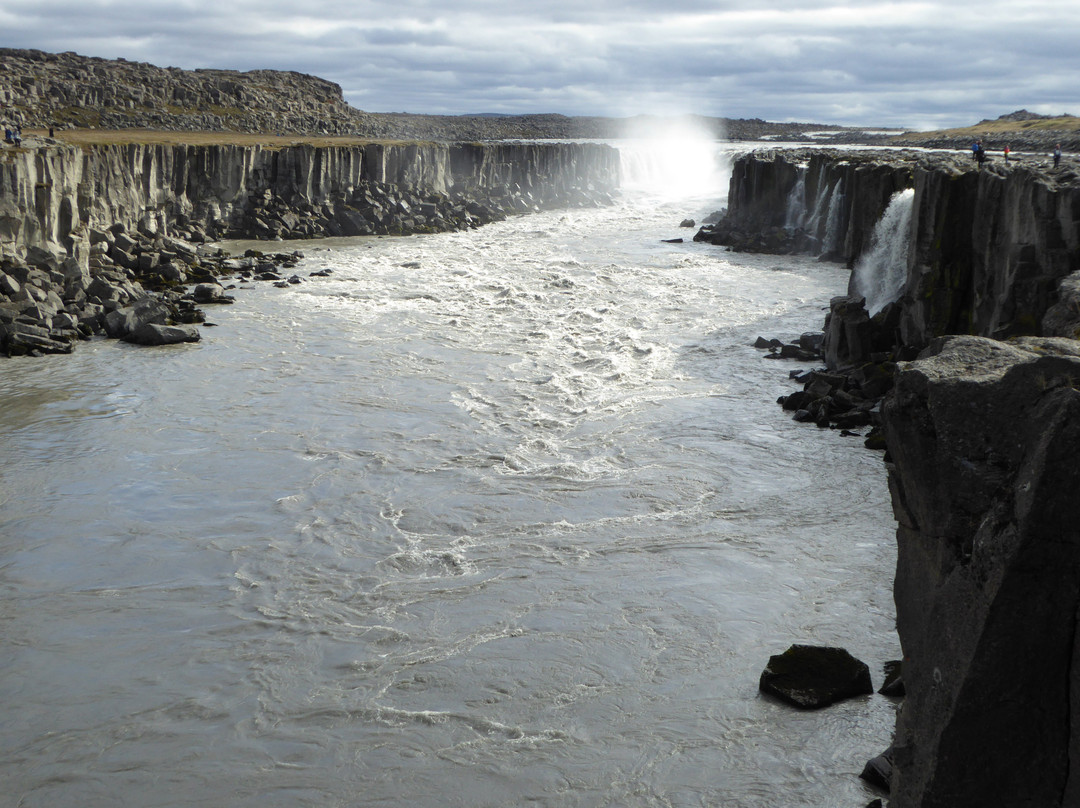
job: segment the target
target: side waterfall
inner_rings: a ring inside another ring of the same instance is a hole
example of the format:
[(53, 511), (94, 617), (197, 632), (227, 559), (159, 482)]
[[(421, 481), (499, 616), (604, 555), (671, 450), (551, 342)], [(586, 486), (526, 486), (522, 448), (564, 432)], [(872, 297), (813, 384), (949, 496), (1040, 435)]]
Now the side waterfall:
[(785, 214), (785, 229), (790, 232), (802, 226), (807, 211), (806, 198), (806, 168), (799, 166), (797, 179), (788, 195)]
[(896, 301), (902, 293), (907, 274), (907, 263), (910, 240), (912, 204), (914, 197), (914, 189), (905, 189), (894, 194), (881, 218), (875, 226), (869, 249), (857, 260), (851, 278), (851, 291), (865, 298), (867, 311), (872, 316), (889, 303)]
[(817, 191), (813, 207), (804, 226), (807, 231), (814, 237), (819, 237), (820, 226), (823, 213), (827, 208), (829, 197), (831, 190), (828, 184), (821, 176), (822, 172), (822, 168), (818, 168)]
[(825, 231), (822, 246), (822, 254), (828, 254), (837, 250), (839, 229), (843, 200), (843, 192), (840, 180), (837, 180), (830, 193), (828, 209), (825, 226)]

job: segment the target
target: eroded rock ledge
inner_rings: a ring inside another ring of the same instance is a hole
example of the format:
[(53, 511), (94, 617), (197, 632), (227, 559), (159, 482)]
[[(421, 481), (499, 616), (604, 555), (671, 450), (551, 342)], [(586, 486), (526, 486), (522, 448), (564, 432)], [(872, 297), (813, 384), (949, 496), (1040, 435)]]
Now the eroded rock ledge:
[(1051, 808), (1080, 805), (1080, 684), (1077, 634), (1080, 594), (1080, 344), (1074, 340), (1024, 337), (1007, 343), (969, 336), (936, 339), (917, 362), (902, 363), (884, 409), (885, 432), (891, 458), (890, 486), (899, 527), (895, 592), (907, 698), (897, 722), (891, 806), (898, 808), (991, 805)]

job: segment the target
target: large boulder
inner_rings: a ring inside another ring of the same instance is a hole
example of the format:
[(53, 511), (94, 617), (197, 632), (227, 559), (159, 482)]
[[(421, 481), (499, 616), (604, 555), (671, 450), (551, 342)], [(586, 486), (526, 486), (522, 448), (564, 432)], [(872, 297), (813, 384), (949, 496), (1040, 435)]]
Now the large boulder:
[(801, 709), (814, 709), (824, 707), (843, 699), (874, 693), (868, 666), (841, 648), (801, 645), (795, 644), (782, 654), (772, 656), (759, 679), (759, 689)]
[(1025, 806), (1051, 808), (1080, 805), (1080, 643), (1077, 636), (1080, 595), (1080, 344), (1072, 340), (1028, 337), (1005, 343), (978, 337), (949, 337), (935, 340), (915, 362), (901, 364), (894, 388), (883, 406), (884, 430), (891, 458), (890, 487), (899, 530), (895, 595), (907, 701), (897, 720), (891, 806)]
[(199, 341), (201, 336), (197, 328), (192, 325), (165, 325), (153, 323), (146, 323), (124, 337), (124, 341), (130, 342), (135, 344), (157, 346)]
[(105, 315), (104, 324), (107, 335), (112, 338), (125, 338), (147, 324), (164, 324), (171, 317), (172, 311), (167, 304), (156, 298), (148, 296), (138, 301), (131, 306), (116, 309)]
[(195, 286), (192, 293), (192, 297), (196, 303), (205, 304), (213, 304), (217, 303), (226, 304), (234, 302), (234, 299), (226, 295), (224, 288), (219, 283), (200, 283)]

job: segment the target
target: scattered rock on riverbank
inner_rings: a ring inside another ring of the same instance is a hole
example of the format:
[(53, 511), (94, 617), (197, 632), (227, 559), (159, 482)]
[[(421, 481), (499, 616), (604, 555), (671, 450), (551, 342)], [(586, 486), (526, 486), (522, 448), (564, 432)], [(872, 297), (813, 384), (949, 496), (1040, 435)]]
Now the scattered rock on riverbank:
[(0, 265), (0, 354), (8, 356), (70, 353), (78, 341), (102, 336), (148, 345), (195, 341), (200, 337), (195, 325), (206, 320), (198, 305), (226, 304), (234, 302), (218, 279), (229, 277), (252, 279), (281, 276), (276, 273), (283, 267), (295, 267), (304, 256), (299, 252), (267, 255), (250, 249), (244, 256), (231, 256), (219, 248), (160, 235), (131, 232), (118, 225), (104, 231), (91, 230), (88, 269), (82, 269), (75, 257), (59, 256), (42, 249), (30, 249), (26, 257), (5, 256)]

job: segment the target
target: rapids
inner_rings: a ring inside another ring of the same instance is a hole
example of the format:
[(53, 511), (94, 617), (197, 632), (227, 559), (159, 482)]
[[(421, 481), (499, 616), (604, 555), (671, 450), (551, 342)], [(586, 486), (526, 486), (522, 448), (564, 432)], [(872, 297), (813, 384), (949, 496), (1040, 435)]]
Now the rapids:
[(769, 656), (798, 641), (842, 645), (870, 665), (877, 687), (884, 661), (898, 657), (891, 596), (894, 533), (881, 459), (854, 439), (792, 422), (774, 400), (793, 389), (787, 361), (764, 361), (752, 340), (819, 329), (830, 297), (845, 292), (847, 272), (816, 260), (738, 255), (691, 242), (678, 222), (722, 205), (723, 179), (665, 198), (650, 177), (650, 157), (627, 147), (628, 192), (614, 207), (540, 213), (457, 234), (305, 243), (301, 274), (329, 267), (333, 274), (282, 290), (248, 283), (233, 291), (237, 305), (211, 309), (201, 344), (148, 350), (108, 341), (81, 344), (72, 356), (0, 361), (0, 689), (2, 806), (321, 806), (860, 806), (876, 795), (856, 776), (890, 741), (895, 705), (878, 695), (803, 714), (758, 695), (756, 681)]

